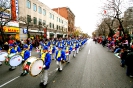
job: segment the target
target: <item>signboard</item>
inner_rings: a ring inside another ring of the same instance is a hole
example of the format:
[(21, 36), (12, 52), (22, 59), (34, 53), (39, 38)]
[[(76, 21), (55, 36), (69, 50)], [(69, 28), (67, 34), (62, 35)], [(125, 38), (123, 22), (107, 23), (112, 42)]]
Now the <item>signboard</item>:
[(6, 26), (8, 26), (19, 27), (19, 23), (16, 21), (11, 21), (7, 23)]
[(0, 17), (2, 17), (2, 19), (10, 18), (10, 14), (4, 12), (0, 12)]
[(3, 29), (4, 32), (17, 32), (17, 33), (21, 30), (19, 28), (11, 27), (4, 26)]
[(18, 8), (19, 10), (18, 4), (18, 0), (16, 0), (16, 20), (18, 20), (18, 13), (19, 15)]
[(25, 27), (23, 30), (24, 35), (25, 34), (27, 34), (27, 29)]

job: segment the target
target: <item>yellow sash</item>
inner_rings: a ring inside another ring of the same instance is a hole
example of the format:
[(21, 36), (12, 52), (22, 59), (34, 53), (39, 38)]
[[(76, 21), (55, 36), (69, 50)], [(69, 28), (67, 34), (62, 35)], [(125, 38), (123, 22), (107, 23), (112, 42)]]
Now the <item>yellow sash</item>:
[(42, 53), (41, 58), (44, 62), (45, 57), (47, 53)]
[(8, 51), (8, 53), (9, 55), (12, 48), (9, 48)]
[(73, 48), (75, 48), (76, 44), (74, 44)]
[(28, 49), (30, 49), (30, 45), (28, 45)]
[(50, 51), (52, 51), (53, 47), (54, 46), (50, 45)]
[(66, 47), (66, 52), (70, 51), (69, 50), (69, 47)]
[(17, 51), (18, 46), (16, 46), (15, 49)]
[(57, 58), (61, 57), (61, 51), (58, 51)]
[(21, 53), (21, 56), (24, 57), (25, 50), (24, 49)]

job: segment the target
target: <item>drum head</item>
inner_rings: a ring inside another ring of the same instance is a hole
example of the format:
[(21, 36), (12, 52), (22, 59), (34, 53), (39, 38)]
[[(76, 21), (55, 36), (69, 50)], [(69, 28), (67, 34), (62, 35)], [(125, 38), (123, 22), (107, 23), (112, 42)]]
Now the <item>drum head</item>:
[(21, 58), (23, 57), (19, 55), (15, 55), (11, 57), (9, 63), (11, 66), (17, 66), (21, 64), (23, 58)]
[(32, 65), (31, 63), (30, 70), (30, 75), (34, 77), (40, 74), (43, 68), (42, 69), (43, 65), (43, 61), (41, 59), (37, 59)]
[(0, 61), (5, 61), (6, 58), (4, 57), (8, 56), (8, 53), (6, 52), (0, 52)]

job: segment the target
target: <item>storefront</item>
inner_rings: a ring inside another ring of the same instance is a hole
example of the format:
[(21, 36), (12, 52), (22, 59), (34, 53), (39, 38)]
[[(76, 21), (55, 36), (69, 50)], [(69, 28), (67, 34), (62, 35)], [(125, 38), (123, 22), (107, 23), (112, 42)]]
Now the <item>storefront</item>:
[(9, 36), (12, 36), (13, 39), (20, 39), (19, 35), (20, 29), (18, 27), (14, 27), (4, 26), (3, 29), (4, 35), (4, 39), (7, 40), (8, 40)]
[(54, 33), (49, 33), (51, 39), (52, 38), (54, 37)]

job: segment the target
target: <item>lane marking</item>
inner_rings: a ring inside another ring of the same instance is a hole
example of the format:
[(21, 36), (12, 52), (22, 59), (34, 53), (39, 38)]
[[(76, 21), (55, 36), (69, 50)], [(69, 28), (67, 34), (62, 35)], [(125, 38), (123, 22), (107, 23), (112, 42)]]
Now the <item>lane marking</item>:
[(89, 48), (88, 54), (90, 54), (90, 50)]
[(0, 88), (6, 85), (15, 80), (19, 78), (21, 76), (18, 76), (14, 78), (5, 83), (1, 85), (0, 84)]

